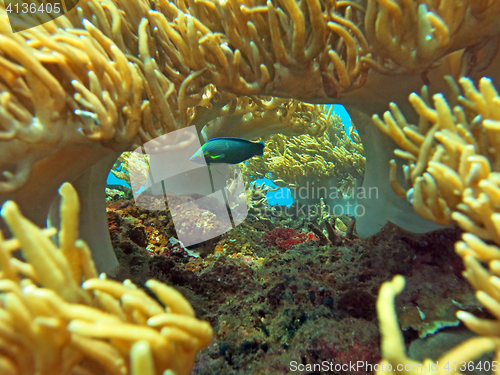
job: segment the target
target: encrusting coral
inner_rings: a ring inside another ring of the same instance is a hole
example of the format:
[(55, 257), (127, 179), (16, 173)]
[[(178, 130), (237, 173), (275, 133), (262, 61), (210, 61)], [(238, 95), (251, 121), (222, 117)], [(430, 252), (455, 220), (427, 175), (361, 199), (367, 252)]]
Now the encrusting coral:
[(285, 251), (291, 246), (297, 245), (308, 241), (313, 240), (318, 241), (318, 239), (313, 232), (305, 233), (298, 233), (292, 228), (276, 228), (272, 230), (264, 233), (262, 237), (263, 242), (268, 246), (275, 246)]
[[(164, 374), (189, 374), (196, 354), (202, 348), (208, 345), (212, 338), (212, 329), (208, 323), (196, 319), (191, 305), (175, 289), (155, 280), (149, 280), (146, 284), (162, 304), (128, 280), (122, 283), (107, 278), (104, 274), (98, 276), (88, 248), (85, 242), (78, 239), (78, 222), (79, 204), (76, 192), (70, 184), (65, 184), (60, 188), (62, 224), (58, 234), (55, 228), (41, 229), (22, 216), (17, 205), (10, 201), (5, 203), (0, 213), (15, 237), (7, 240), (0, 238), (0, 372), (5, 375), (30, 374), (123, 374), (143, 375)], [(20, 248), (26, 261), (18, 260), (13, 254)], [(49, 239), (57, 234), (58, 247)]]

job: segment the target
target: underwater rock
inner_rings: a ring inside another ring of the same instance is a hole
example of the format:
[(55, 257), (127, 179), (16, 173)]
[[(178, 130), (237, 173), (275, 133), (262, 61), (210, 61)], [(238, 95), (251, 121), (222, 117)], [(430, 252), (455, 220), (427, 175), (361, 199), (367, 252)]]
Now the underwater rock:
[[(332, 359), (341, 364), (359, 360), (374, 364), (380, 360), (379, 337), (374, 308), (374, 303), (380, 284), (398, 272), (407, 278), (407, 287), (398, 300), (397, 308), (405, 334), (409, 343), (437, 329), (437, 324), (444, 322), (456, 324), (455, 312), (460, 308), (476, 312), (478, 304), (470, 287), (460, 275), (463, 268), (460, 259), (453, 251), (453, 245), (461, 233), (456, 228), (445, 229), (421, 235), (405, 231), (392, 224), (386, 225), (379, 234), (366, 239), (355, 238), (343, 241), (340, 246), (320, 245), (320, 241), (308, 241), (289, 247), (286, 252), (276, 246), (269, 246), (262, 242), (263, 234), (277, 228), (282, 230), (285, 222), (293, 227), (296, 234), (306, 230), (308, 224), (299, 219), (273, 217), (271, 221), (248, 219), (239, 226), (224, 234), (205, 249), (209, 253), (202, 258), (193, 258), (184, 253), (166, 252), (161, 256), (144, 250), (125, 253), (120, 246), (127, 244), (127, 229), (123, 233), (120, 241), (116, 234), (112, 235), (121, 264), (120, 278), (130, 278), (137, 283), (151, 276), (177, 287), (190, 300), (198, 316), (209, 321), (214, 329), (216, 338), (212, 345), (200, 353), (195, 366), (195, 374), (267, 374), (274, 375), (290, 373), (290, 361), (314, 363)], [(164, 234), (169, 224), (168, 213), (127, 208), (114, 212), (112, 223), (127, 222), (132, 214), (135, 220), (146, 228), (147, 233), (154, 230)], [(341, 373), (356, 375), (371, 372)]]

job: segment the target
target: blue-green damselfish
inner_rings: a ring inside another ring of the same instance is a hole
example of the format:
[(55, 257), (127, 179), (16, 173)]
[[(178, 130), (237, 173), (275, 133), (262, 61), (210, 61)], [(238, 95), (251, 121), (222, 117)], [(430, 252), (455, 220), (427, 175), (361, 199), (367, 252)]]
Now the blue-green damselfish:
[(264, 142), (253, 142), (245, 139), (234, 137), (217, 137), (209, 140), (189, 159), (192, 161), (201, 164), (212, 164), (216, 163), (237, 164), (255, 156), (262, 156), (265, 145)]

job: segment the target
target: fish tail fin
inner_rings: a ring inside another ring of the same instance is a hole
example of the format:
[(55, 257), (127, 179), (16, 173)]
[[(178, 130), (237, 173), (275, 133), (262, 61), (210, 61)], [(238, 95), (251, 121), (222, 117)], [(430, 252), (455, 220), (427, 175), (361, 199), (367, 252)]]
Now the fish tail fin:
[(266, 143), (262, 142), (257, 143), (261, 146), (261, 148), (258, 154), (256, 155), (263, 156), (265, 145), (265, 144)]

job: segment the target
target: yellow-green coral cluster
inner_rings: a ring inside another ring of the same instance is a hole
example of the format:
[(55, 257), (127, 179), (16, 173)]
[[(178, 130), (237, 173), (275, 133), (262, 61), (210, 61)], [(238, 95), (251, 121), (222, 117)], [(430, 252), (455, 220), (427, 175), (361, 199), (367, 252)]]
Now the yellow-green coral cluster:
[(323, 135), (319, 136), (304, 135), (289, 137), (279, 134), (270, 137), (265, 142), (264, 156), (260, 158), (253, 158), (241, 166), (247, 180), (253, 180), (258, 178), (269, 177), (279, 186), (297, 186), (299, 179), (304, 178), (312, 180), (328, 177), (334, 177), (340, 181), (361, 178), (364, 172), (365, 160), (363, 149), (358, 137), (353, 132), (353, 139), (349, 138), (342, 130), (343, 126), (339, 116), (330, 116), (332, 125)]

